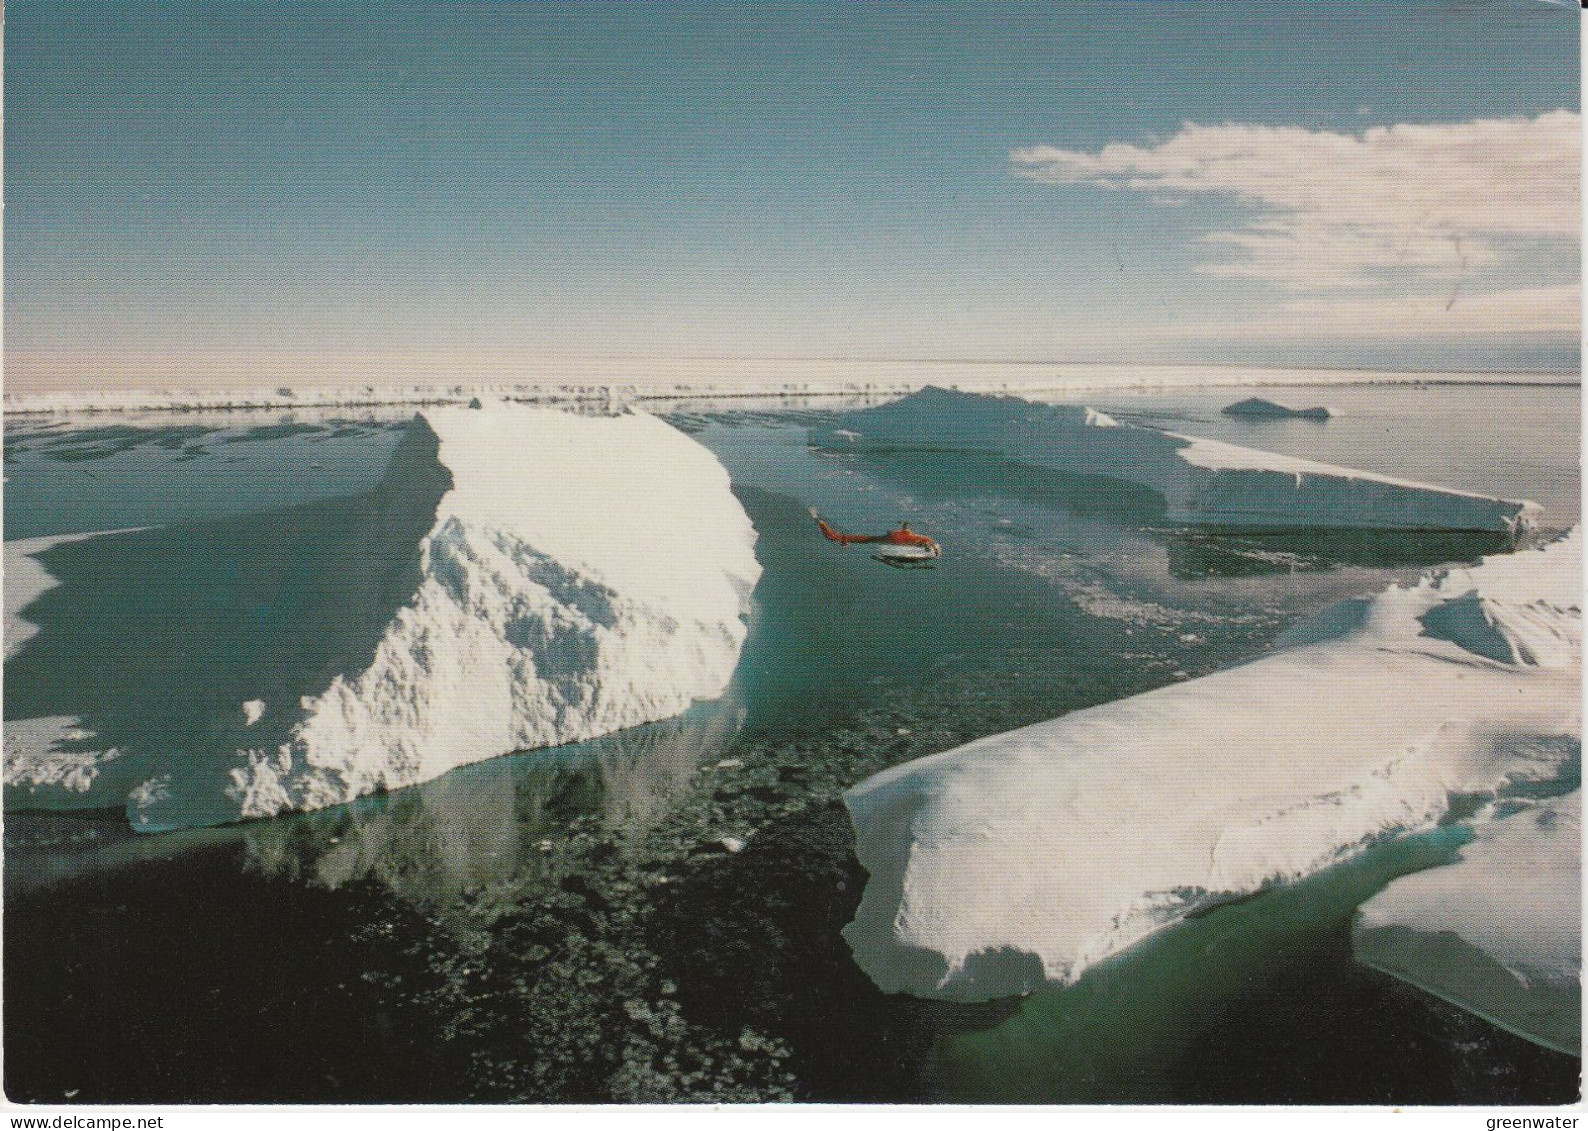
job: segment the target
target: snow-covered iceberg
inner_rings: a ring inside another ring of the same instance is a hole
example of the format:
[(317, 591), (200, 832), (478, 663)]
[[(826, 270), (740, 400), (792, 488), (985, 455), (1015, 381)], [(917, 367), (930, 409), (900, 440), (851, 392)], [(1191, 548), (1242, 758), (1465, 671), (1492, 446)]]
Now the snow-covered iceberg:
[(846, 793), (860, 859), (871, 877), (847, 936), (859, 964), (882, 989), (956, 1000), (986, 1000), (1076, 979), (1090, 967), (1199, 909), (1321, 870), (1388, 836), (1432, 827), (1458, 804), (1562, 779), (1581, 763), (1581, 533), (1539, 549), (1487, 559), (1481, 566), (1432, 572), (1417, 585), (1334, 606), (1286, 635), (1276, 653), (1222, 672), (985, 739), (879, 773)]
[(1400, 878), (1361, 907), (1353, 936), (1358, 959), (1421, 987), (1536, 1042), (1578, 1056), (1581, 1048), (1581, 791), (1563, 797), (1519, 804), (1520, 808), (1478, 823), (1474, 841), (1462, 847), (1457, 863)]
[(900, 400), (848, 414), (810, 433), (813, 445), (836, 450), (946, 450), (979, 453), (1068, 475), (1089, 477), (1144, 486), (1163, 497), (1168, 522), (1269, 529), (1354, 528), (1495, 532), (1512, 539), (1535, 526), (1541, 509), (1536, 503), (1487, 497), (1119, 422), (1098, 410), (1076, 405), (1044, 405), (1016, 398), (969, 394), (931, 387)]
[[(673, 716), (727, 688), (745, 637), (750, 594), (759, 576), (754, 530), (714, 455), (683, 433), (642, 412), (587, 416), (525, 406), (494, 404), (483, 410), (436, 408), (416, 416), (413, 434), (427, 441), (401, 448), (374, 504), (358, 512), (370, 530), (396, 520), (412, 524), (415, 500), (434, 507), (413, 529), (429, 531), (385, 572), (348, 567), (345, 552), (322, 556), (344, 569), (342, 576), (305, 576), (271, 560), (290, 553), (265, 547), (236, 572), (258, 571), (274, 594), (297, 598), (305, 586), (349, 589), (314, 593), (295, 627), (304, 632), (346, 632), (337, 602), (388, 612), (367, 629), (360, 665), (336, 667), (308, 694), (272, 667), (270, 649), (229, 626), (215, 654), (263, 657), (195, 687), (162, 689), (174, 701), (193, 692), (184, 723), (191, 748), (121, 750), (120, 774), (137, 765), (144, 775), (124, 795), (133, 826), (148, 831), (316, 809), (437, 777), (454, 767), (522, 749), (562, 744)], [(48, 758), (62, 764), (69, 718), (6, 720), (8, 801), (26, 803), (13, 789), (38, 781)], [(308, 509), (283, 513), (258, 536), (302, 540)], [(122, 779), (95, 781), (78, 766), (74, 780), (100, 805)], [(377, 589), (409, 576), (411, 589), (383, 607)], [(94, 735), (74, 735), (77, 762), (91, 753)], [(327, 513), (313, 512), (316, 538), (327, 536)], [(212, 610), (195, 609), (195, 630)]]

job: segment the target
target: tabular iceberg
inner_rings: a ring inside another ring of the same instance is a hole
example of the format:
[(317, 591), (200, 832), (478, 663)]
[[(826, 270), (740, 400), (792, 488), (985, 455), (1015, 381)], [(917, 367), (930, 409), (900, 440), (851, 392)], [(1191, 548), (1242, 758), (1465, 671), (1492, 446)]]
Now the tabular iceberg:
[(1494, 532), (1513, 539), (1534, 527), (1541, 509), (1536, 503), (1491, 498), (1118, 422), (1091, 407), (1043, 405), (1023, 400), (929, 388), (897, 401), (845, 415), (829, 426), (812, 430), (812, 443), (835, 450), (950, 450), (986, 454), (1064, 474), (1095, 477), (1145, 486), (1163, 497), (1169, 522), (1271, 529), (1361, 528)]
[[(457, 766), (522, 749), (562, 744), (677, 715), (698, 699), (714, 698), (727, 689), (745, 636), (750, 594), (760, 574), (753, 529), (716, 457), (685, 434), (642, 412), (592, 417), (505, 403), (480, 410), (449, 408), (421, 412), (413, 426), (430, 444), (403, 448), (377, 495), (423, 500), (439, 475), (428, 534), (386, 578), (413, 576), (417, 587), (373, 625), (362, 666), (331, 671), (309, 694), (297, 695), (275, 670), (231, 670), (193, 694), (191, 749), (122, 751), (118, 772), (141, 766), (144, 775), (131, 787), (64, 764), (53, 775), (91, 793), (121, 785), (133, 827), (146, 831), (267, 816), (291, 809), (316, 809), (431, 779)], [(26, 720), (6, 721), (8, 788), (45, 784), (45, 765), (62, 762), (62, 744)], [(370, 601), (355, 559), (348, 578), (275, 577), (274, 588), (348, 584), (347, 601)], [(337, 624), (332, 593), (316, 593), (303, 632)], [(300, 521), (285, 511), (271, 528), (273, 536), (296, 537)], [(368, 506), (365, 521), (380, 524), (396, 511)], [(231, 652), (255, 646), (233, 633), (224, 639)], [(410, 478), (427, 485), (414, 491), (393, 482)]]
[(985, 739), (877, 774), (846, 793), (860, 859), (871, 877), (847, 936), (859, 964), (883, 990), (956, 1000), (986, 1000), (1077, 979), (1089, 967), (1203, 907), (1316, 872), (1390, 835), (1433, 826), (1458, 798), (1502, 795), (1517, 786), (1559, 780), (1580, 762), (1581, 530), (1542, 549), (1488, 559), (1478, 567), (1434, 572), (1414, 586), (1335, 606), (1287, 634), (1274, 654), (1223, 672)]
[(1519, 810), (1478, 823), (1474, 842), (1462, 847), (1458, 863), (1400, 878), (1361, 907), (1353, 937), (1358, 959), (1419, 986), (1537, 1042), (1579, 1056), (1581, 1043), (1581, 790), (1564, 797), (1523, 804)]

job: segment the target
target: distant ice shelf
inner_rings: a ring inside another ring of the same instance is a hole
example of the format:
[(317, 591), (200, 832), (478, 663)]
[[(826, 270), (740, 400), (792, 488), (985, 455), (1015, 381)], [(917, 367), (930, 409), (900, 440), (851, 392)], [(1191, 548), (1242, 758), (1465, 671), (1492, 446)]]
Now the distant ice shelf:
[[(132, 826), (148, 832), (316, 809), (432, 779), (460, 765), (523, 749), (563, 744), (674, 716), (726, 690), (746, 634), (750, 594), (760, 574), (753, 526), (730, 489), (728, 474), (707, 449), (661, 420), (637, 411), (587, 417), (544, 408), (493, 403), (482, 409), (427, 408), (412, 425), (424, 443), (404, 442), (367, 512), (370, 523), (429, 531), (406, 555), (415, 561), (412, 589), (382, 606), (375, 573), (346, 566), (336, 580), (305, 580), (280, 549), (262, 545), (247, 568), (284, 598), (308, 585), (347, 585), (347, 594), (312, 592), (309, 619), (293, 631), (335, 634), (342, 619), (338, 603), (380, 610), (363, 667), (330, 672), (305, 695), (276, 669), (205, 671), (205, 687), (169, 687), (158, 698), (186, 699), (193, 749), (123, 748), (69, 716), (6, 720), (6, 803), (76, 808), (125, 802)], [(31, 556), (52, 548), (42, 544), (7, 548), (7, 644), (22, 640), (21, 663), (50, 627), (29, 641), (26, 602), (48, 591), (54, 579)], [(272, 517), (269, 537), (326, 557), (308, 539), (351, 538), (346, 554), (358, 555), (364, 528), (347, 535), (303, 507)], [(221, 662), (254, 642), (232, 633), (240, 646), (214, 649)], [(13, 579), (26, 585), (12, 608)]]
[(861, 968), (885, 991), (961, 1001), (988, 1000), (1078, 979), (1091, 967), (1201, 909), (1318, 872), (1388, 837), (1433, 827), (1460, 801), (1550, 790), (1581, 766), (1581, 530), (1544, 548), (1488, 558), (1478, 567), (1435, 571), (1411, 587), (1337, 605), (1286, 634), (1274, 654), (1222, 672), (991, 737), (887, 770), (853, 787), (845, 796), (869, 881), (846, 937)]
[(1578, 1056), (1581, 1050), (1581, 789), (1562, 797), (1496, 806), (1477, 823), (1475, 839), (1461, 849), (1459, 862), (1400, 878), (1361, 907), (1354, 930), (1354, 949), (1359, 960), (1416, 985), (1538, 1043)]
[(1236, 387), (1408, 384), (1483, 384), (1576, 385), (1575, 373), (1412, 372), (1199, 365), (756, 358), (567, 358), (552, 368), (527, 367), (522, 374), (498, 379), (437, 378), (422, 382), (372, 382), (248, 385), (196, 388), (111, 388), (48, 392), (40, 390), (6, 392), (3, 405), (7, 416), (63, 416), (140, 413), (259, 410), (282, 411), (400, 405), (467, 405), (473, 398), (549, 403), (591, 402), (634, 403), (650, 399), (692, 398), (844, 396), (899, 396), (934, 385), (988, 393), (1107, 390), (1111, 392)]
[(840, 416), (833, 424), (811, 430), (812, 444), (837, 451), (942, 450), (988, 455), (1066, 475), (1091, 477), (1145, 487), (1163, 498), (1166, 521), (1183, 524), (1268, 529), (1351, 528), (1491, 532), (1513, 539), (1534, 528), (1542, 508), (1530, 501), (1498, 499), (1285, 456), (1116, 421), (1105, 413), (1079, 405), (1046, 405), (1020, 399), (929, 388), (896, 401)]

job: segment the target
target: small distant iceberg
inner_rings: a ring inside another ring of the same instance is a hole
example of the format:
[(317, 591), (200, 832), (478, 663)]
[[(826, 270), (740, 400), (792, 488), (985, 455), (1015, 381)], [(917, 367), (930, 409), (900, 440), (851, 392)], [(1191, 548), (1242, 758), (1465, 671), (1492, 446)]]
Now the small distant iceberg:
[(952, 451), (990, 456), (1058, 473), (1145, 487), (1162, 498), (1169, 523), (1262, 530), (1345, 529), (1488, 532), (1513, 542), (1535, 528), (1541, 508), (1531, 501), (1499, 499), (1285, 456), (1117, 421), (1096, 409), (1074, 405), (1044, 405), (1020, 399), (929, 388), (896, 401), (840, 416), (829, 425), (810, 430), (813, 446), (840, 451)]
[[(525, 749), (564, 744), (675, 716), (727, 689), (746, 635), (751, 592), (760, 574), (755, 531), (714, 454), (682, 432), (643, 412), (588, 416), (493, 402), (480, 409), (440, 408), (419, 413), (376, 491), (266, 515), (30, 548), (38, 558), (20, 572), (33, 608), (7, 600), (7, 642), (26, 640), (6, 665), (5, 779), (7, 807), (85, 808), (125, 803), (133, 828), (149, 832), (319, 809), (435, 778), (458, 766)], [(7, 546), (7, 581), (27, 556)]]
[(1502, 807), (1477, 824), (1475, 839), (1461, 849), (1458, 862), (1400, 878), (1361, 907), (1353, 932), (1356, 957), (1365, 963), (1411, 983), (1533, 1041), (1575, 1056), (1581, 1052), (1581, 790), (1559, 798), (1521, 802), (1508, 814)]
[[(1282, 637), (1276, 653), (1235, 668), (978, 741), (886, 770), (845, 794), (868, 883), (846, 937), (860, 966), (884, 991), (977, 1002), (1076, 981), (1090, 968), (1199, 910), (1318, 872), (1388, 837), (1430, 829), (1454, 809), (1490, 798), (1539, 797), (1573, 788), (1581, 757), (1581, 529), (1543, 548), (1493, 557), (1474, 567), (1434, 571), (1414, 586), (1336, 605)], [(1576, 844), (1562, 822), (1553, 854), (1560, 868), (1575, 867)], [(1511, 909), (1516, 919), (1552, 918), (1556, 900), (1541, 898), (1539, 908)], [(1578, 919), (1563, 912), (1552, 924), (1563, 947)], [(1381, 907), (1369, 922), (1402, 918)], [(1509, 841), (1493, 838), (1489, 851), (1503, 854)]]
[(1250, 397), (1225, 407), (1221, 412), (1225, 415), (1258, 419), (1278, 419), (1295, 418), (1321, 421), (1330, 419), (1333, 414), (1327, 407), (1319, 406), (1303, 409), (1294, 409), (1270, 400), (1258, 397)]

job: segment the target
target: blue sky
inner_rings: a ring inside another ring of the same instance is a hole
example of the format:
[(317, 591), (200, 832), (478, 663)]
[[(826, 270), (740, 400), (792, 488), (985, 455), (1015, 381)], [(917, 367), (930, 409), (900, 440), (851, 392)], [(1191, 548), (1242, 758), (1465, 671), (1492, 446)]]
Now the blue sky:
[(1580, 159), (1578, 11), (1541, 0), (1370, 3), (774, 4), (65, 4), (12, 0), (5, 25), (6, 362), (12, 389), (120, 383), (223, 383), (278, 372), (283, 379), (551, 375), (568, 358), (811, 357), (1084, 361), (1181, 360), (1428, 368), (1575, 366), (1580, 276), (1575, 186)]

